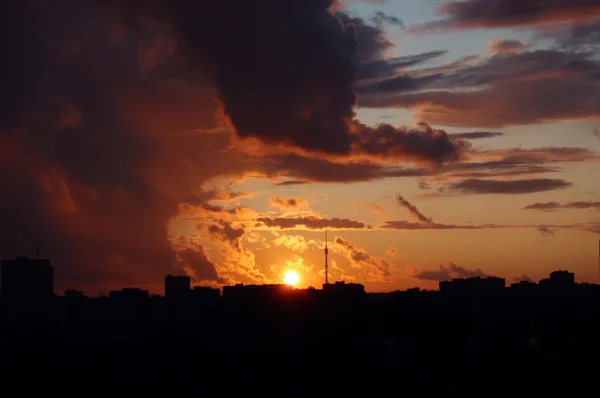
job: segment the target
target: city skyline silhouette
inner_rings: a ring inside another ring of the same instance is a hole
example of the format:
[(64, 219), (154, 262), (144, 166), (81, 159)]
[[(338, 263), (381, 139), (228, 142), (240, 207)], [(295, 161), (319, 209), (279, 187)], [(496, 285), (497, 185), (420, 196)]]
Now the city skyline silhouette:
[[(567, 266), (581, 282), (598, 283), (597, 248), (600, 233), (598, 165), (600, 145), (596, 132), (594, 36), (583, 40), (593, 28), (594, 7), (551, 4), (553, 18), (541, 11), (535, 17), (524, 11), (521, 19), (496, 20), (494, 12), (475, 17), (469, 13), (486, 9), (482, 0), (470, 0), (476, 9), (437, 10), (416, 0), (342, 2), (330, 0), (289, 1), (259, 0), (216, 7), (210, 0), (199, 0), (196, 9), (186, 2), (151, 1), (152, 6), (89, 0), (52, 7), (45, 2), (11, 0), (7, 4), (2, 30), (7, 54), (0, 71), (8, 78), (2, 95), (0, 171), (0, 258), (17, 258), (39, 243), (40, 256), (53, 256), (60, 291), (74, 286), (90, 295), (128, 285), (159, 292), (162, 275), (183, 273), (194, 277), (194, 283), (211, 285), (279, 283), (290, 269), (300, 274), (300, 287), (323, 284), (324, 231), (329, 231), (330, 276), (337, 280), (358, 281), (369, 291), (435, 289), (441, 276), (495, 275), (511, 281), (540, 280), (554, 270)], [(470, 30), (484, 18), (495, 22), (488, 29)]]
[(0, 15), (0, 318), (0, 363), (4, 365), (3, 392), (14, 383), (20, 392), (41, 385), (58, 394), (168, 394), (271, 395), (544, 396), (552, 394), (587, 396), (598, 390), (600, 251), (600, 13), (599, 0), (146, 0), (3, 0)]
[[(103, 388), (114, 388), (118, 385), (145, 391), (151, 378), (178, 391), (184, 386), (175, 381), (196, 377), (203, 381), (233, 376), (241, 383), (227, 388), (228, 392), (271, 393), (292, 373), (303, 380), (296, 392), (307, 394), (317, 388), (351, 394), (359, 392), (383, 394), (386, 390), (401, 388), (406, 394), (441, 393), (450, 396), (463, 396), (494, 384), (497, 394), (551, 393), (589, 394), (598, 389), (596, 357), (600, 351), (597, 337), (600, 330), (600, 284), (575, 284), (575, 274), (557, 269), (539, 283), (524, 280), (506, 287), (504, 278), (472, 277), (439, 282), (439, 291), (422, 291), (417, 288), (387, 293), (367, 293), (361, 284), (338, 282), (323, 284), (322, 288), (295, 289), (292, 285), (232, 285), (219, 289), (191, 285), (191, 277), (168, 275), (164, 277), (164, 296), (152, 295), (143, 289), (125, 287), (104, 297), (89, 297), (72, 288), (61, 296), (52, 294), (52, 274), (47, 260), (23, 258), (2, 261), (2, 290), (0, 294), (0, 339), (3, 360), (17, 363), (31, 357), (28, 371), (65, 372), (92, 383), (102, 380)], [(269, 386), (255, 382), (264, 372), (279, 377)], [(192, 365), (182, 365), (191, 354), (205, 359)], [(102, 370), (93, 370), (97, 360), (112, 364)], [(19, 377), (26, 370), (13, 366), (9, 373)], [(39, 352), (61, 352), (50, 360)]]

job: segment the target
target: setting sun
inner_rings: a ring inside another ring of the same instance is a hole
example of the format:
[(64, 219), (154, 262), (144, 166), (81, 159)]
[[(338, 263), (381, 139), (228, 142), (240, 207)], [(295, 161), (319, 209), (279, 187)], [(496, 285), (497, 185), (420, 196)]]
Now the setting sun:
[(289, 285), (293, 286), (297, 284), (299, 280), (299, 275), (294, 271), (289, 271), (285, 273), (284, 279), (284, 283)]

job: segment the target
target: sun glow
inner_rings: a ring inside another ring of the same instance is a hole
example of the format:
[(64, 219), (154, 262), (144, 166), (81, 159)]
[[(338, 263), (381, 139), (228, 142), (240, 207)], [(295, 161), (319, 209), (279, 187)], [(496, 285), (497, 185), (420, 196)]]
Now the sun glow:
[(285, 284), (293, 286), (297, 284), (299, 280), (299, 275), (294, 271), (288, 271), (287, 273), (286, 271), (284, 278), (284, 282)]

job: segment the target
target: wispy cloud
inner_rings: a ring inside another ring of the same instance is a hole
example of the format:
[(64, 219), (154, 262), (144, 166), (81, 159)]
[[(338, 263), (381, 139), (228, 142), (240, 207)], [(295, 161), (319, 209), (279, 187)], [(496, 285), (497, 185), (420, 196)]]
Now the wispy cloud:
[(552, 229), (547, 226), (539, 226), (538, 229), (538, 231), (542, 237), (547, 237), (556, 235), (555, 234), (555, 233)]
[(448, 281), (457, 278), (484, 277), (489, 276), (478, 268), (473, 270), (464, 268), (451, 262), (448, 266), (440, 265), (438, 270), (423, 270), (411, 276), (415, 279), (434, 281)]
[(276, 207), (285, 212), (297, 212), (303, 209), (308, 209), (308, 202), (305, 198), (299, 197), (286, 197), (284, 198), (273, 195), (269, 200), (271, 207)]
[(392, 276), (393, 267), (389, 262), (382, 258), (375, 257), (370, 254), (364, 249), (358, 247), (348, 240), (338, 236), (336, 236), (333, 241), (335, 245), (339, 250), (350, 262), (352, 266), (366, 271), (372, 281), (389, 281)]
[[(433, 124), (457, 127), (495, 129), (510, 126), (576, 119), (594, 118), (600, 98), (600, 90), (597, 83), (597, 62), (590, 51), (569, 52), (558, 49), (541, 49), (530, 51), (505, 53), (457, 67), (452, 72), (444, 72), (435, 68), (404, 73), (372, 83), (359, 86), (359, 104), (364, 107), (385, 108), (406, 108), (417, 111), (417, 118)], [(579, 101), (581, 97), (589, 98), (586, 102)], [(559, 97), (555, 92), (563, 92)]]
[(470, 140), (490, 138), (502, 136), (504, 135), (504, 133), (496, 132), (477, 131), (479, 132), (456, 133), (451, 134), (450, 133), (451, 137)]
[(254, 227), (259, 228), (262, 226), (279, 229), (295, 229), (318, 230), (323, 230), (327, 229), (334, 230), (340, 230), (371, 229), (372, 227), (365, 223), (353, 220), (341, 218), (320, 218), (316, 216), (308, 216), (306, 217), (275, 218), (261, 217), (257, 218)]
[(384, 219), (389, 218), (389, 214), (385, 209), (380, 206), (370, 202), (363, 202), (362, 205), (365, 208), (371, 211), (374, 215), (380, 219)]
[(413, 26), (409, 29), (415, 33), (427, 32), (428, 33), (459, 29), (513, 27), (552, 24), (563, 22), (592, 19), (600, 15), (600, 4), (595, 0), (580, 0), (576, 1), (548, 0), (541, 2), (537, 0), (476, 0), (456, 1), (444, 2), (438, 9), (438, 14), (445, 16), (445, 18)]
[(277, 246), (282, 246), (296, 252), (305, 252), (308, 248), (308, 244), (304, 236), (298, 235), (280, 235), (273, 240), (273, 244)]
[(495, 38), (490, 41), (490, 52), (493, 54), (518, 53), (523, 52), (527, 47), (523, 43), (518, 40), (510, 40), (499, 38)]
[(570, 202), (562, 204), (557, 202), (537, 202), (533, 204), (523, 207), (524, 210), (533, 210), (547, 212), (551, 212), (556, 211), (562, 209), (591, 209), (600, 210), (600, 202), (594, 201), (579, 201), (577, 202)]
[(433, 221), (422, 213), (412, 204), (402, 196), (398, 193), (396, 196), (396, 201), (398, 205), (407, 209), (410, 213), (412, 215), (421, 223), (428, 224), (433, 224)]
[(573, 185), (571, 183), (561, 179), (537, 179), (515, 180), (495, 180), (473, 179), (466, 179), (449, 185), (449, 190), (465, 194), (523, 194), (548, 191), (567, 188)]

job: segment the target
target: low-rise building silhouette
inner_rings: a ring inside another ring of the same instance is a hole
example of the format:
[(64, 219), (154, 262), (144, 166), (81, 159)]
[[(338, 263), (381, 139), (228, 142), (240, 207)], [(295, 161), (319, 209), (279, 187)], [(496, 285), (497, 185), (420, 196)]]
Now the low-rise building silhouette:
[(262, 300), (276, 298), (293, 290), (292, 286), (284, 284), (252, 285), (245, 285), (242, 283), (232, 286), (223, 286), (223, 299), (231, 301), (231, 300), (240, 301), (249, 301)]
[(2, 260), (1, 267), (1, 292), (3, 300), (12, 301), (26, 301), (41, 302), (49, 300), (54, 297), (54, 269), (49, 259), (32, 259), (28, 257), (17, 257), (19, 258)]
[(533, 292), (538, 286), (537, 284), (531, 281), (525, 280), (523, 280), (518, 282), (510, 284), (510, 289), (513, 291), (521, 292), (525, 293), (529, 292)]
[(445, 293), (457, 293), (480, 294), (496, 293), (505, 290), (506, 282), (504, 278), (494, 277), (487, 277), (485, 278), (477, 277), (465, 278), (454, 279), (451, 281), (439, 281), (439, 291)]
[(547, 288), (564, 288), (573, 287), (575, 284), (575, 278), (574, 274), (566, 270), (560, 270), (550, 273), (550, 278), (543, 279), (539, 281), (540, 286)]
[(332, 284), (328, 283), (329, 284), (323, 284), (323, 291), (326, 293), (334, 293), (341, 292), (355, 294), (364, 294), (365, 290), (364, 285), (355, 283), (347, 283), (343, 281), (339, 281)]
[(323, 295), (326, 300), (341, 304), (347, 304), (365, 301), (366, 299), (366, 294), (364, 286), (365, 285), (353, 283), (346, 283), (343, 281), (339, 281), (332, 284), (323, 284)]
[(165, 293), (165, 298), (172, 300), (185, 300), (189, 298), (191, 285), (191, 278), (188, 276), (177, 276), (169, 275), (165, 277), (164, 285)]
[(147, 290), (143, 290), (138, 288), (123, 288), (122, 290), (116, 291), (109, 291), (109, 298), (115, 300), (125, 300), (129, 301), (140, 300), (147, 300), (149, 297), (149, 293)]
[(69, 289), (65, 291), (64, 296), (65, 298), (70, 299), (77, 299), (84, 298), (85, 296), (83, 292), (75, 289)]
[(198, 303), (203, 303), (208, 304), (217, 302), (220, 298), (220, 289), (213, 288), (209, 287), (199, 286), (195, 286), (191, 292), (191, 298), (193, 302)]

